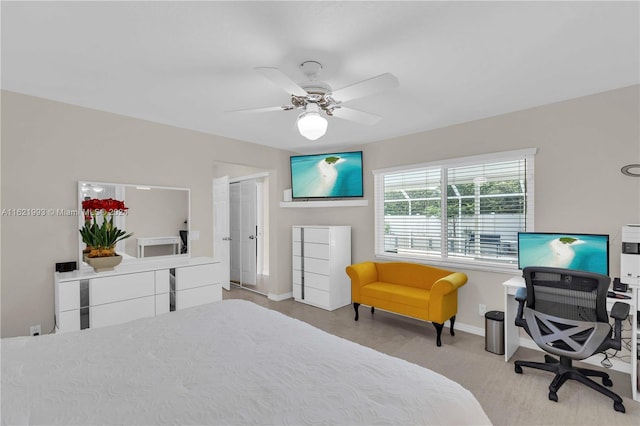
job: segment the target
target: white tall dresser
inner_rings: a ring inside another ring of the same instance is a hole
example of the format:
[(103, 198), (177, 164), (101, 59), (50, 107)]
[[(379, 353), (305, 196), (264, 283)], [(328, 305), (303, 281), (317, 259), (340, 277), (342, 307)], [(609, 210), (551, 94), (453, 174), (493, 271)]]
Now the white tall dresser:
[(293, 255), (293, 294), (294, 300), (327, 310), (333, 310), (351, 304), (351, 284), (344, 268), (351, 264), (351, 226), (294, 226), (292, 231)]

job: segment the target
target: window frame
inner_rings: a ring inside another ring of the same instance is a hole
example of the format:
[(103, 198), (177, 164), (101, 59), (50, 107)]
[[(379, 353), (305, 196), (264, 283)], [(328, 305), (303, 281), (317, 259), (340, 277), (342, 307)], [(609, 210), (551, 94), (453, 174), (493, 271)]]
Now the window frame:
[[(534, 230), (535, 201), (534, 196), (534, 158), (538, 148), (523, 149), (492, 153), (456, 158), (440, 160), (430, 162), (372, 170), (374, 177), (374, 250), (375, 258), (380, 260), (409, 261), (437, 266), (516, 274), (518, 270), (517, 262), (511, 264), (496, 262), (489, 260), (478, 260), (473, 258), (449, 257), (446, 245), (441, 245), (439, 255), (419, 254), (413, 255), (384, 252), (385, 236), (385, 209), (384, 178), (386, 174), (418, 171), (440, 167), (441, 183), (441, 213), (447, 210), (447, 203), (448, 170), (457, 167), (473, 166), (518, 160), (525, 160), (525, 204), (526, 208), (525, 221), (525, 230), (530, 231)], [(441, 223), (440, 236), (442, 243), (448, 239), (447, 233), (449, 218), (440, 216)]]

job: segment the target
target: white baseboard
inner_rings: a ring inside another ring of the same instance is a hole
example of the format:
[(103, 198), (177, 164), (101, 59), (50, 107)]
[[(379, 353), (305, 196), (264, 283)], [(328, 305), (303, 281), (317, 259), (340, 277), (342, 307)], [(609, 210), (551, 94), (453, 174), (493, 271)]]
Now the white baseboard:
[[(485, 332), (484, 328), (477, 327), (462, 323), (455, 322), (454, 325), (454, 330), (457, 330), (467, 332), (472, 334), (481, 336), (485, 337)], [(445, 322), (445, 326), (449, 325), (449, 321)]]
[(277, 294), (269, 293), (267, 297), (268, 297), (269, 300), (278, 301), (282, 301), (284, 300), (293, 298), (293, 296), (292, 292), (288, 292), (288, 293), (281, 294)]

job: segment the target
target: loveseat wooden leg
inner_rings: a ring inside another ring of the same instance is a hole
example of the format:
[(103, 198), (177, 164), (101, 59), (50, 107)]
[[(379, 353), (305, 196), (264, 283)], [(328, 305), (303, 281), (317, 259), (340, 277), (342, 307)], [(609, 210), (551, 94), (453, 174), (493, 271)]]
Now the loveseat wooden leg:
[(374, 313), (375, 308), (372, 306), (371, 307), (371, 314), (375, 314)]
[(359, 317), (359, 314), (358, 309), (360, 305), (360, 303), (355, 303), (354, 301), (353, 305), (355, 312), (355, 321), (358, 321)]
[(454, 325), (456, 317), (455, 315), (450, 318), (450, 332), (451, 336), (455, 336)]
[(444, 324), (442, 323), (436, 323), (434, 322), (432, 323), (436, 329), (437, 334), (436, 341), (438, 347), (442, 346), (441, 345), (441, 335), (443, 328)]

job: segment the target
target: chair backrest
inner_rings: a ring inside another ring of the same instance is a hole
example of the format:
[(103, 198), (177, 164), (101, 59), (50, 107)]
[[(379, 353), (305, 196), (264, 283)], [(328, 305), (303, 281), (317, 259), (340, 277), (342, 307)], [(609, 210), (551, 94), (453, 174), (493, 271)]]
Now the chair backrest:
[(527, 291), (527, 298), (524, 314), (527, 325), (527, 331), (538, 345), (548, 352), (577, 359), (584, 359), (600, 349), (611, 330), (606, 309), (606, 299), (610, 280), (608, 276), (588, 272), (557, 268), (537, 267), (528, 267), (523, 270)]
[(596, 322), (609, 322), (606, 307), (606, 299), (610, 281), (610, 277), (604, 275), (581, 271), (558, 268), (540, 267), (526, 267), (523, 272), (527, 288), (527, 307), (542, 313), (566, 319)]

